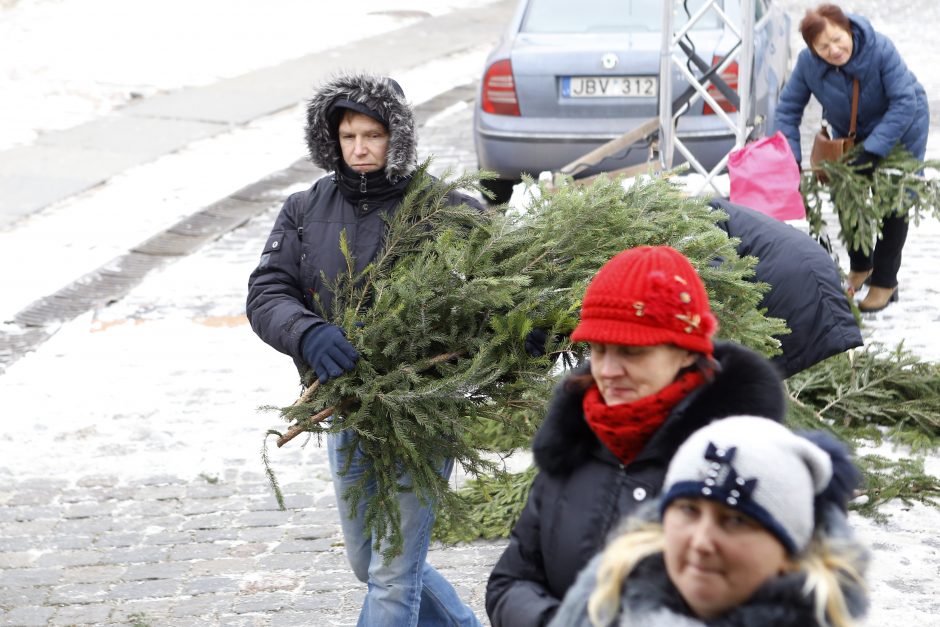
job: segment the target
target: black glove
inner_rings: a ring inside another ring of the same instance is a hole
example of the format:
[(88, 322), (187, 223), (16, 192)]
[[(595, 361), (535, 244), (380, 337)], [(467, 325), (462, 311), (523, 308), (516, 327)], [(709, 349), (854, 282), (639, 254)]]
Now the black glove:
[(864, 150), (848, 163), (855, 168), (857, 173), (866, 177), (871, 178), (874, 170), (882, 158), (878, 155)]
[(302, 338), (302, 352), (305, 360), (316, 372), (321, 384), (352, 370), (359, 357), (358, 352), (346, 338), (343, 330), (336, 326), (328, 323), (324, 323), (309, 329)]
[(545, 329), (537, 328), (533, 328), (526, 336), (524, 342), (524, 347), (527, 354), (532, 357), (537, 358), (546, 355), (546, 342), (548, 338), (548, 333)]

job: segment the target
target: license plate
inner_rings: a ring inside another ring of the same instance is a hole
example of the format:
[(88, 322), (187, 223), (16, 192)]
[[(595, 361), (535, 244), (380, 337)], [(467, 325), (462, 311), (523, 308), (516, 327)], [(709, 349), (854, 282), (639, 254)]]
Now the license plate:
[(658, 93), (658, 78), (649, 76), (573, 76), (562, 78), (562, 95), (566, 98), (641, 98), (656, 97)]

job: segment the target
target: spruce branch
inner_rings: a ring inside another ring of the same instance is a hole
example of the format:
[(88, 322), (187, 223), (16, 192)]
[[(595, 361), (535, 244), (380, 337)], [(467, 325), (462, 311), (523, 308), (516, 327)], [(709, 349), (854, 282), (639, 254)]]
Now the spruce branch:
[(876, 239), (881, 239), (881, 223), (884, 218), (894, 214), (913, 220), (917, 224), (925, 215), (940, 219), (940, 179), (924, 176), (925, 169), (940, 170), (940, 160), (921, 162), (898, 144), (878, 165), (870, 178), (860, 172), (860, 167), (852, 165), (851, 161), (860, 153), (862, 147), (857, 147), (838, 161), (824, 161), (817, 168), (826, 174), (827, 183), (820, 182), (813, 171), (807, 171), (802, 176), (801, 187), (811, 233), (817, 237), (825, 230), (826, 223), (822, 216), (826, 201), (831, 202), (839, 222), (841, 240), (849, 250), (859, 249), (869, 254)]
[[(501, 482), (505, 474), (491, 452), (506, 453), (476, 431), (482, 423), (503, 448), (527, 441), (539, 424), (558, 374), (550, 357), (531, 358), (523, 349), (525, 335), (535, 326), (549, 330), (548, 352), (583, 357), (584, 347), (570, 342), (584, 288), (600, 267), (621, 250), (647, 244), (668, 244), (685, 253), (702, 275), (719, 322), (721, 337), (736, 340), (770, 356), (780, 347), (774, 336), (787, 331), (782, 321), (767, 318), (755, 308), (767, 286), (752, 282), (754, 259), (738, 259), (734, 243), (716, 224), (722, 214), (711, 209), (703, 198), (687, 198), (675, 184), (659, 178), (627, 186), (623, 180), (600, 177), (588, 186), (566, 186), (544, 194), (522, 213), (505, 215), (452, 204), (455, 190), (475, 186), (473, 174), (442, 182), (428, 176), (425, 163), (414, 177), (398, 210), (388, 219), (385, 246), (373, 262), (362, 269), (349, 259), (345, 271), (329, 282), (335, 313), (329, 321), (343, 328), (361, 356), (354, 370), (321, 386), (303, 402), (282, 409), (283, 417), (296, 421), (300, 431), (354, 433), (357, 449), (370, 460), (369, 466), (343, 497), (355, 508), (362, 504), (373, 541), (388, 559), (401, 549), (401, 530), (396, 495), (405, 489), (455, 521), (473, 512), (463, 492), (455, 493), (438, 473), (443, 460), (452, 459), (473, 477)], [(310, 418), (329, 411), (331, 420), (316, 423)]]

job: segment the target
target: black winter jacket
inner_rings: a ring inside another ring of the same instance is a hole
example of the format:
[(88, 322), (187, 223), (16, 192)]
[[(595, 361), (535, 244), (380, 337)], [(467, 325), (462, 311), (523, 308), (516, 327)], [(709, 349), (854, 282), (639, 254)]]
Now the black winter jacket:
[(710, 203), (728, 214), (728, 219), (717, 224), (731, 236), (741, 239), (736, 251), (741, 256), (752, 255), (758, 258), (754, 280), (768, 283), (771, 287), (757, 307), (767, 309), (767, 315), (785, 320), (792, 333), (779, 336), (782, 353), (771, 359), (787, 378), (829, 357), (864, 344), (859, 327), (851, 311), (835, 264), (820, 244), (808, 235), (787, 224), (754, 210), (720, 198)]
[(660, 493), (668, 464), (680, 444), (694, 431), (716, 419), (745, 413), (783, 421), (786, 409), (785, 393), (778, 372), (766, 359), (741, 346), (717, 342), (714, 354), (721, 368), (712, 381), (695, 390), (674, 409), (633, 462), (624, 466), (597, 438), (584, 420), (582, 405), (584, 391), (571, 391), (563, 381), (556, 391), (543, 425), (535, 437), (532, 449), (539, 470), (522, 513), (511, 534), (510, 541), (489, 578), (486, 594), (486, 610), (494, 627), (530, 627), (546, 625), (579, 572), (604, 545), (607, 535), (621, 519)]
[[(316, 181), (310, 189), (293, 194), (287, 199), (277, 218), (265, 245), (258, 265), (249, 278), (246, 312), (252, 328), (264, 341), (279, 351), (291, 356), (301, 373), (306, 369), (302, 355), (301, 342), (304, 332), (332, 318), (333, 296), (326, 283), (346, 270), (346, 260), (340, 249), (340, 236), (344, 232), (357, 273), (372, 262), (383, 246), (387, 226), (385, 218), (398, 209), (415, 168), (416, 146), (413, 112), (393, 86), (383, 80), (365, 76), (344, 76), (329, 83), (311, 100), (308, 108), (306, 136), (311, 160), (332, 174)], [(386, 166), (383, 170), (363, 175), (354, 172), (343, 163), (335, 136), (337, 120), (332, 104), (340, 98), (362, 103), (388, 121), (389, 143)], [(478, 202), (466, 195), (454, 193), (449, 201), (483, 208)]]

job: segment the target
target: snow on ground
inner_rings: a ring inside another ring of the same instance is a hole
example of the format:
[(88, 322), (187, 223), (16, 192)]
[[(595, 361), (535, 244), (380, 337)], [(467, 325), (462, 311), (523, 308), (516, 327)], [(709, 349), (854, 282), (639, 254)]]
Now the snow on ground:
[(486, 0), (397, 0), (393, 4), (380, 0), (368, 0), (354, 3), (277, 0), (262, 2), (247, 0), (167, 0), (163, 2), (128, 2), (121, 0), (5, 0), (0, 3), (0, 109), (0, 150), (31, 142), (42, 132), (72, 127), (106, 113), (133, 100), (176, 89), (209, 84), (407, 25), (424, 17), (485, 4)]

